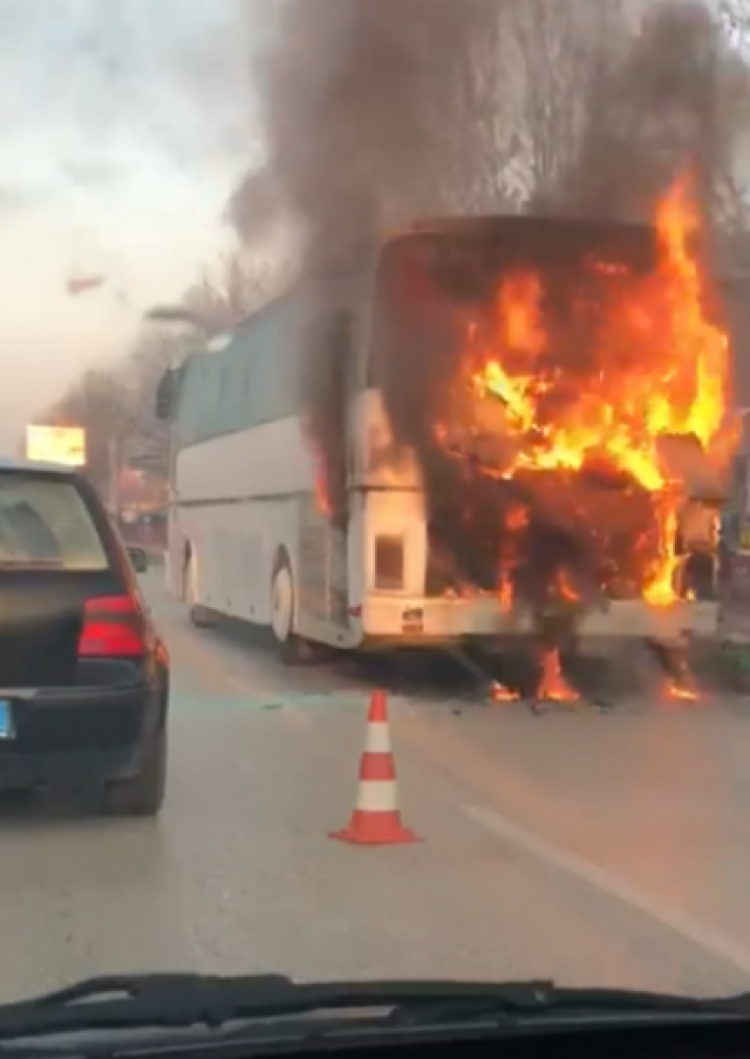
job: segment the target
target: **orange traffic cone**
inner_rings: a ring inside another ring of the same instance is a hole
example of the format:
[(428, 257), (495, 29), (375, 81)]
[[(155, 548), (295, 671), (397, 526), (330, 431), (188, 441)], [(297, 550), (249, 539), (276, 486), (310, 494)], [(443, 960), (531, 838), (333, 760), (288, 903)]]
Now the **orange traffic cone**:
[(361, 760), (357, 803), (349, 823), (345, 829), (329, 834), (331, 838), (353, 844), (372, 845), (403, 844), (419, 841), (418, 837), (402, 824), (397, 802), (397, 790), (394, 761), (390, 741), (389, 726), (385, 691), (375, 690), (372, 695), (368, 718), (366, 745)]

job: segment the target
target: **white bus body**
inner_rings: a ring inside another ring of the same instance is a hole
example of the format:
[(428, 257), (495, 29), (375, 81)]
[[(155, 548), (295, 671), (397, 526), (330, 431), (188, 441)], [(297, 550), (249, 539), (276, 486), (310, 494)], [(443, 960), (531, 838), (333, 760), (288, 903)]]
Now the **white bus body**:
[[(400, 464), (384, 455), (389, 449), (389, 431), (379, 393), (363, 384), (368, 375), (363, 363), (357, 370), (348, 407), (347, 451), (349, 512), (346, 530), (333, 528), (317, 497), (317, 464), (300, 419), (299, 363), (283, 347), (290, 338), (261, 343), (253, 358), (231, 353), (241, 325), (226, 349), (197, 355), (187, 364), (177, 404), (168, 561), (171, 589), (197, 611), (213, 612), (270, 627), (279, 641), (292, 637), (349, 650), (370, 644), (426, 645), (475, 636), (519, 635), (531, 630), (529, 614), (520, 606), (507, 609), (496, 594), (430, 595), (427, 588), (429, 562), (428, 521), (416, 463), (405, 457)], [(652, 608), (637, 600), (615, 602), (583, 619), (580, 630), (583, 641), (648, 636), (669, 641), (688, 629), (698, 635), (714, 635), (718, 612), (715, 603), (683, 602), (667, 608)], [(185, 402), (207, 398), (211, 386), (219, 388), (213, 400), (213, 428), (179, 440)], [(369, 341), (368, 299), (363, 297), (355, 338), (364, 351)], [(253, 325), (280, 300), (249, 319)], [(226, 360), (228, 375), (212, 380)]]
[[(194, 606), (269, 627), (272, 623), (272, 587), (277, 565), (285, 557), (293, 579), (294, 631), (304, 639), (346, 649), (362, 647), (367, 641), (408, 645), (451, 641), (474, 635), (521, 634), (531, 630), (528, 615), (517, 609), (506, 611), (496, 596), (426, 598), (425, 591), (428, 546), (423, 496), (407, 467), (399, 476), (393, 469), (367, 470), (368, 444), (361, 444), (362, 465), (352, 484), (349, 531), (345, 534), (332, 528), (316, 494), (316, 467), (298, 418), (286, 419), (186, 447), (177, 454), (175, 489), (169, 536), (169, 565), (173, 591)], [(715, 631), (714, 604), (682, 604), (672, 608), (651, 608), (638, 601), (623, 601), (583, 619), (581, 637), (653, 637), (670, 640), (686, 627), (709, 636)], [(378, 394), (368, 390), (357, 401), (358, 437), (373, 442), (384, 427)], [(380, 587), (376, 559), (379, 540), (402, 550), (402, 587)]]

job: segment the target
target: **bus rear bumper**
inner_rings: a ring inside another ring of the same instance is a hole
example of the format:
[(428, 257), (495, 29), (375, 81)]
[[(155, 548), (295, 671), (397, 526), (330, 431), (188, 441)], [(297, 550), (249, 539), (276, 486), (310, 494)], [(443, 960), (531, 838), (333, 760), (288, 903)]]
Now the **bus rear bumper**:
[[(364, 642), (392, 643), (407, 646), (429, 646), (435, 644), (456, 642), (468, 638), (509, 638), (526, 636), (533, 632), (530, 614), (524, 607), (505, 609), (497, 598), (485, 596), (472, 599), (380, 597), (371, 596), (362, 609), (362, 629)], [(687, 638), (712, 639), (719, 634), (719, 605), (714, 602), (681, 602), (668, 607), (654, 607), (636, 600), (612, 602), (606, 609), (591, 611), (580, 618), (577, 628), (579, 643), (649, 638), (665, 642), (673, 642)]]

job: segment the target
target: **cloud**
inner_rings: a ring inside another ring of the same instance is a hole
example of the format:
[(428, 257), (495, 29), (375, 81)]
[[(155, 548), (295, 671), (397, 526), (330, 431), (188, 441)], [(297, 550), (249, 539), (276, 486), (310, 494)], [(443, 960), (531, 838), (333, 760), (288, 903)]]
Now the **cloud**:
[(247, 108), (249, 92), (243, 69), (242, 42), (236, 31), (238, 8), (236, 0), (217, 0), (209, 6), (190, 0), (158, 0), (147, 5), (140, 0), (38, 0), (23, 7), (17, 0), (0, 0), (0, 115), (5, 135), (46, 129), (55, 123), (72, 124), (84, 136), (96, 137), (101, 151), (124, 132), (136, 132), (167, 150), (209, 152), (226, 142), (228, 132), (241, 133)]
[[(252, 141), (252, 103), (246, 69), (244, 28), (239, 0), (32, 0), (0, 0), (0, 275), (0, 354), (14, 388), (4, 392), (0, 445), (7, 444), (9, 404), (13, 430), (89, 362), (122, 351), (138, 323), (138, 313), (153, 302), (175, 297), (229, 236), (220, 221), (227, 193), (245, 166)], [(85, 299), (66, 299), (65, 282), (71, 269), (103, 271), (109, 280), (104, 290)], [(124, 290), (131, 308), (129, 318), (120, 298)]]

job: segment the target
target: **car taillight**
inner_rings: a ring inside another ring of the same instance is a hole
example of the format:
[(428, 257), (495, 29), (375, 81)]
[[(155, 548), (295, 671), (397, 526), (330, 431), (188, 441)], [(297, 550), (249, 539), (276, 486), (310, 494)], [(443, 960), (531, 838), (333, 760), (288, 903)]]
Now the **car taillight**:
[(145, 652), (145, 626), (142, 612), (137, 601), (128, 595), (92, 598), (85, 603), (83, 625), (79, 641), (78, 652), (79, 657), (142, 657)]

